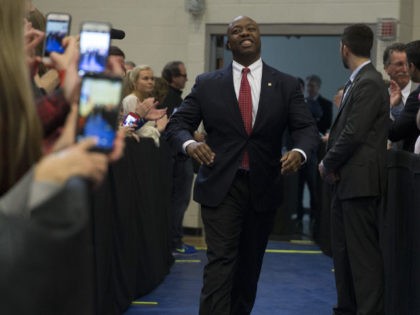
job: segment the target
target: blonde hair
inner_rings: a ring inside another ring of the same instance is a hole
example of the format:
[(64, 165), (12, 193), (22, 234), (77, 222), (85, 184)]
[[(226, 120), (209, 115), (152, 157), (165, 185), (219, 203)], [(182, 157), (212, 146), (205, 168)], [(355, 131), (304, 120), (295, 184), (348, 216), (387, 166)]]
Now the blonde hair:
[(1, 134), (0, 141), (0, 195), (4, 194), (41, 156), (41, 131), (40, 122), (35, 109), (26, 58), (24, 44), (23, 21), (25, 4), (24, 0), (0, 0), (0, 37), (2, 41), (2, 47), (0, 51), (0, 127)]
[(136, 85), (138, 80), (140, 76), (140, 72), (143, 71), (148, 70), (153, 71), (153, 69), (148, 65), (139, 65), (134, 68), (130, 71), (128, 72), (127, 77), (126, 84), (125, 95), (132, 94), (134, 94), (140, 99), (138, 100), (142, 101), (151, 95), (143, 95), (140, 91), (136, 90)]

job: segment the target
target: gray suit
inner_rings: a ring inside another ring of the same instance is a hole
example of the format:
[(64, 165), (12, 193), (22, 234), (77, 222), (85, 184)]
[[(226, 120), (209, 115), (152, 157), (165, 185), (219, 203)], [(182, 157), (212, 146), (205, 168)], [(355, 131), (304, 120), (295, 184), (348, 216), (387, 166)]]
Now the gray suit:
[(334, 194), (332, 204), (332, 244), (338, 300), (338, 304), (334, 314), (383, 314), (383, 295), (384, 291), (382, 258), (379, 246), (378, 231), (378, 213), (386, 185), (386, 146), (389, 118), (389, 96), (381, 75), (371, 64), (367, 64), (360, 71), (355, 78), (344, 99), (331, 129), (327, 150), (323, 163), (328, 172), (335, 172), (339, 178), (333, 188)]

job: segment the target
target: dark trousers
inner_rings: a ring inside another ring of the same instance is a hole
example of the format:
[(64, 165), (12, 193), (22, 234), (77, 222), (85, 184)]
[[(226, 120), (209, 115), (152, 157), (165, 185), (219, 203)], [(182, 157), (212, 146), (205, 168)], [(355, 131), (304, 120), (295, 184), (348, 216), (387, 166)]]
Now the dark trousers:
[(384, 272), (382, 255), (380, 250), (378, 230), (379, 198), (369, 197), (345, 200), (339, 200), (333, 195), (331, 216), (332, 248), (338, 301), (337, 306), (334, 310), (334, 315), (384, 315)]
[(249, 180), (248, 175), (238, 173), (227, 195), (221, 204), (215, 208), (202, 206), (202, 216), (206, 235), (208, 264), (204, 267), (203, 286), (200, 299), (200, 315), (241, 315), (250, 314), (255, 300), (257, 285), (268, 237), (272, 228), (275, 213), (274, 208), (267, 212), (255, 212), (251, 203), (250, 196)]
[(173, 168), (173, 175), (171, 203), (171, 225), (172, 245), (173, 249), (181, 247), (183, 243), (182, 239), (183, 237), (183, 221), (185, 212), (189, 204), (191, 196), (191, 192), (193, 177), (193, 168), (191, 158), (186, 159), (174, 159)]

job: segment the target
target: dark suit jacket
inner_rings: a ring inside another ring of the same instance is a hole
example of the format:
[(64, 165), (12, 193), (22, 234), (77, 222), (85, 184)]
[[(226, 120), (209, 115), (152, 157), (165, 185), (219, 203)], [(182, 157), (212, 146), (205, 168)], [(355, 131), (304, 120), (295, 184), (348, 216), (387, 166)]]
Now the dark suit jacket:
[(263, 67), (260, 98), (257, 116), (250, 137), (246, 133), (242, 120), (237, 99), (235, 95), (231, 65), (216, 71), (198, 76), (192, 90), (178, 110), (172, 117), (167, 127), (167, 138), (178, 152), (182, 152), (182, 144), (192, 139), (192, 134), (202, 120), (207, 134), (207, 143), (216, 155), (213, 165), (200, 167), (194, 189), (194, 199), (201, 204), (212, 207), (219, 205), (227, 193), (233, 181), (246, 148), (250, 159), (250, 174), (251, 196), (255, 209), (262, 211), (274, 210), (280, 199), (279, 174), (283, 132), (288, 125), (294, 144), (294, 148), (302, 149), (309, 158), (309, 153), (318, 143), (318, 135), (315, 123), (308, 109), (296, 79), (278, 71), (264, 64)]
[(389, 96), (381, 75), (371, 63), (361, 69), (350, 88), (340, 108), (336, 118), (331, 128), (329, 140), (327, 146), (327, 153), (323, 161), (325, 168), (338, 174), (339, 178), (336, 192), (339, 199), (344, 199), (373, 196), (379, 196), (383, 193), (386, 182), (385, 166), (386, 160), (386, 147), (389, 118)]
[(167, 108), (167, 114), (169, 118), (172, 114), (175, 108), (178, 108), (179, 106), (182, 102), (183, 101), (182, 96), (182, 91), (178, 90), (171, 86), (169, 86), (168, 92), (163, 102), (163, 103), (158, 105), (158, 108)]
[(418, 128), (416, 123), (416, 119), (417, 113), (420, 107), (420, 100), (418, 99), (420, 92), (420, 86), (411, 93), (407, 99), (406, 103), (400, 115), (397, 120), (393, 121), (390, 128), (389, 133), (389, 138), (392, 142), (403, 140), (403, 150), (414, 152), (414, 146), (417, 139), (420, 134), (420, 130)]
[(319, 94), (318, 100), (323, 112), (321, 119), (317, 122), (317, 126), (320, 133), (324, 134), (330, 129), (332, 122), (332, 102), (320, 95)]

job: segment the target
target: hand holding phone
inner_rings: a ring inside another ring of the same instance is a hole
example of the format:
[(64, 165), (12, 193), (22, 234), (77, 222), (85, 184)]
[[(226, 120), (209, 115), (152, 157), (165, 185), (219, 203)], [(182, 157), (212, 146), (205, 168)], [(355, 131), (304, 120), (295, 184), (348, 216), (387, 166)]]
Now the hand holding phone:
[(62, 42), (65, 37), (69, 35), (71, 19), (70, 15), (66, 13), (48, 13), (46, 17), (46, 29), (44, 50), (43, 57), (43, 62), (47, 64), (51, 62), (49, 58), (51, 52), (64, 53), (64, 48)]

